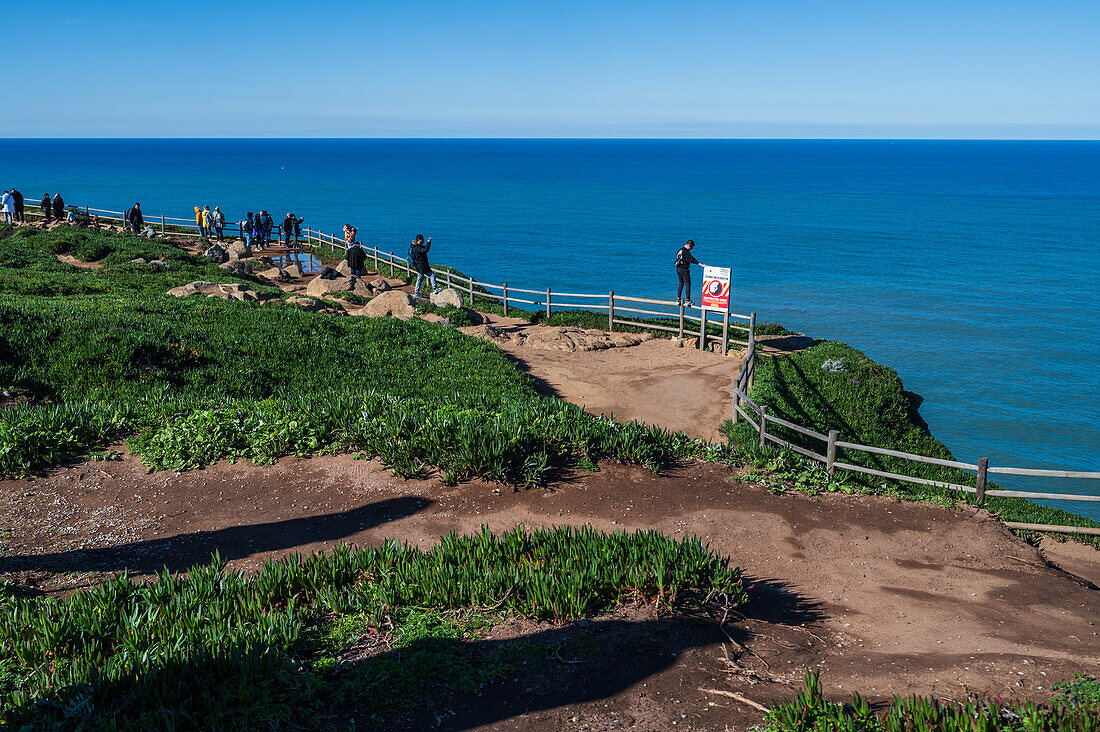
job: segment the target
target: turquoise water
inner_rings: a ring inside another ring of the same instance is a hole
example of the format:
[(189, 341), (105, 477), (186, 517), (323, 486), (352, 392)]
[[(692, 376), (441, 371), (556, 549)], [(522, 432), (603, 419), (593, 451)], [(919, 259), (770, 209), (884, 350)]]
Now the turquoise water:
[[(1097, 282), (1100, 275), (1100, 142), (851, 141), (169, 140), (131, 141), (6, 141), (0, 159), (0, 186), (18, 186), (30, 201), (60, 190), (67, 201), (122, 211), (137, 199), (147, 212), (190, 218), (193, 204), (219, 204), (231, 220), (264, 207), (279, 221), (289, 209), (306, 218), (304, 225), (335, 233), (348, 221), (358, 227), (361, 240), (401, 255), (416, 232), (433, 236), (433, 262), (450, 264), (481, 279), (520, 287), (674, 297), (674, 251), (688, 238), (696, 239), (699, 260), (735, 269), (731, 308), (823, 338), (843, 340), (897, 369), (907, 387), (925, 397), (921, 411), (934, 432), (963, 461), (988, 455), (991, 465), (1100, 470)], [(1013, 488), (1100, 493), (1100, 484), (1018, 478)], [(1100, 518), (1097, 505), (1063, 503), (1063, 507)]]

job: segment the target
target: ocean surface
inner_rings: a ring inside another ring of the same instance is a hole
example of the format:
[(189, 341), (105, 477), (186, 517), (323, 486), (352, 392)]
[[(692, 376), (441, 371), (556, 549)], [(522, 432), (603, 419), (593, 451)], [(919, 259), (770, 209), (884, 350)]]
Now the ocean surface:
[[(988, 455), (991, 465), (1100, 471), (1100, 142), (843, 141), (436, 140), (3, 140), (0, 158), (0, 187), (18, 187), (31, 202), (59, 191), (69, 203), (122, 211), (137, 200), (148, 215), (191, 216), (192, 205), (220, 205), (230, 221), (265, 207), (278, 222), (288, 210), (306, 218), (303, 225), (333, 233), (352, 222), (364, 242), (403, 255), (414, 233), (433, 236), (432, 262), (454, 266), (482, 280), (528, 288), (675, 298), (674, 252), (688, 238), (694, 239), (699, 260), (735, 270), (731, 307), (821, 338), (843, 340), (897, 370), (907, 388), (925, 397), (920, 413), (961, 461)], [(1027, 490), (1100, 493), (1100, 483), (1023, 478), (1000, 481)], [(1100, 518), (1100, 505), (1063, 502), (1066, 509)]]

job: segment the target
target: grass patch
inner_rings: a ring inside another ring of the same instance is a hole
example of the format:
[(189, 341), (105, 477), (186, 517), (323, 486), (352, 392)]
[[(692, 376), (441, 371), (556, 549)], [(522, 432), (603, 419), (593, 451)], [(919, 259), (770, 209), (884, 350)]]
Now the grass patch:
[[(252, 287), (279, 296), (264, 303), (166, 297), (167, 289), (193, 281), (236, 282), (241, 279), (162, 241), (65, 227), (52, 231), (0, 230), (0, 386), (12, 393), (32, 393), (35, 399), (0, 410), (0, 475), (22, 475), (129, 435), (131, 448), (153, 469), (190, 470), (225, 458), (268, 462), (282, 456), (346, 450), (380, 458), (400, 476), (416, 476), (435, 466), (449, 483), (475, 476), (527, 485), (541, 482), (555, 461), (590, 461), (607, 458), (657, 467), (673, 459), (720, 454), (716, 447), (655, 428), (594, 418), (573, 404), (539, 395), (528, 378), (494, 346), (418, 319), (334, 318), (283, 305), (281, 291), (255, 282)], [(103, 258), (103, 269), (80, 269), (58, 262), (53, 252), (80, 249)], [(166, 260), (172, 269), (130, 263), (138, 258)]]
[[(506, 670), (508, 658), (480, 659), (475, 667), (455, 654), (457, 644), (475, 637), (499, 613), (564, 622), (635, 601), (655, 603), (670, 611), (708, 606), (719, 596), (723, 605), (741, 605), (746, 599), (740, 571), (693, 538), (678, 541), (653, 532), (603, 534), (592, 528), (519, 529), (500, 534), (449, 535), (428, 552), (392, 542), (366, 550), (341, 547), (328, 554), (269, 561), (253, 576), (227, 570), (219, 559), (184, 576), (163, 573), (152, 583), (137, 583), (123, 575), (66, 598), (25, 597), (0, 585), (0, 719), (9, 726), (59, 727), (117, 725), (128, 728), (156, 729), (198, 723), (210, 728), (253, 728), (289, 719), (318, 704), (331, 702), (366, 705), (374, 712), (418, 703), (440, 687), (471, 690), (487, 684)], [(390, 654), (350, 675), (339, 673), (339, 657), (348, 649), (383, 637), (395, 648), (414, 648), (415, 654)], [(448, 611), (489, 607), (493, 610), (454, 614)]]
[(1058, 695), (1047, 705), (993, 701), (942, 702), (930, 697), (895, 697), (888, 710), (881, 715), (873, 712), (869, 703), (856, 693), (847, 703), (830, 702), (824, 695), (818, 672), (809, 672), (805, 685), (796, 698), (774, 705), (760, 728), (761, 732), (825, 732), (836, 730), (855, 732), (904, 732), (922, 730), (942, 732), (981, 732), (996, 730), (1007, 732), (1095, 732), (1100, 729), (1100, 705), (1094, 697), (1083, 702)]
[[(875, 362), (847, 344), (824, 341), (798, 354), (758, 359), (755, 383), (749, 395), (757, 405), (766, 405), (771, 414), (826, 434), (832, 429), (840, 430), (842, 440), (955, 461), (949, 449), (932, 435), (917, 412), (894, 370)], [(964, 470), (916, 463), (899, 458), (841, 449), (837, 460), (870, 468), (973, 487), (976, 476)], [(1066, 511), (1017, 498), (987, 496), (984, 506), (1007, 521), (1093, 527), (1100, 527), (1100, 523)], [(921, 501), (951, 505), (955, 503), (975, 503), (975, 494), (889, 480), (858, 474), (848, 474), (841, 485)], [(723, 428), (733, 445), (740, 445), (744, 455), (754, 453), (758, 435), (744, 420), (735, 425), (727, 421)], [(824, 451), (823, 443), (777, 425), (769, 425), (769, 434), (820, 453)], [(1083, 536), (1077, 540), (1100, 547), (1100, 538)], [(988, 489), (998, 487), (989, 482)]]

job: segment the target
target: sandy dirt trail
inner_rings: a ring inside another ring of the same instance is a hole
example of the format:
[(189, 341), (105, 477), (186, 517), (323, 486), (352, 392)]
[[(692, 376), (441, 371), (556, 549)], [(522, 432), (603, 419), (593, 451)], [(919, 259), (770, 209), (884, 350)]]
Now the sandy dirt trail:
[[(732, 689), (764, 704), (792, 694), (807, 669), (823, 669), (828, 690), (840, 697), (856, 689), (879, 701), (916, 691), (959, 700), (972, 692), (1011, 698), (1047, 699), (1050, 684), (1100, 665), (1100, 592), (1087, 582), (1050, 566), (1040, 551), (1018, 539), (983, 511), (958, 511), (878, 497), (775, 495), (712, 464), (690, 463), (659, 476), (638, 467), (607, 465), (598, 473), (568, 476), (548, 489), (521, 491), (479, 482), (447, 487), (434, 480), (401, 481), (377, 464), (336, 455), (301, 461), (286, 458), (273, 467), (222, 463), (200, 472), (147, 474), (136, 459), (75, 465), (33, 480), (0, 482), (0, 511), (8, 520), (0, 577), (44, 587), (93, 581), (101, 572), (185, 569), (218, 549), (236, 567), (249, 568), (288, 551), (330, 550), (337, 542), (374, 543), (393, 536), (426, 547), (448, 531), (549, 524), (592, 524), (604, 530), (655, 528), (677, 537), (695, 533), (745, 570), (754, 602), (729, 628), (760, 660), (744, 654), (738, 661), (776, 679), (766, 684), (724, 672), (723, 653), (737, 650), (715, 631), (637, 618), (609, 621), (607, 660), (569, 668), (570, 682), (507, 684), (488, 717), (482, 698), (448, 702), (456, 728), (529, 729), (570, 726), (574, 716), (596, 728), (611, 728), (609, 713), (640, 728), (665, 728), (679, 718), (687, 729), (744, 728), (760, 715), (699, 688)], [(657, 663), (639, 671), (638, 658), (609, 640), (645, 627), (644, 638), (658, 637)], [(530, 632), (558, 632), (540, 625)]]

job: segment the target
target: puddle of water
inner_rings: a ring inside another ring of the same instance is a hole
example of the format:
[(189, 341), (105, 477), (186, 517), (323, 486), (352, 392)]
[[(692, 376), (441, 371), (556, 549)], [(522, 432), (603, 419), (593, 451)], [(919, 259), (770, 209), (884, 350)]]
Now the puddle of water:
[(295, 264), (299, 265), (304, 273), (318, 272), (323, 268), (323, 264), (313, 256), (304, 252), (275, 255), (269, 255), (276, 267), (285, 268)]

